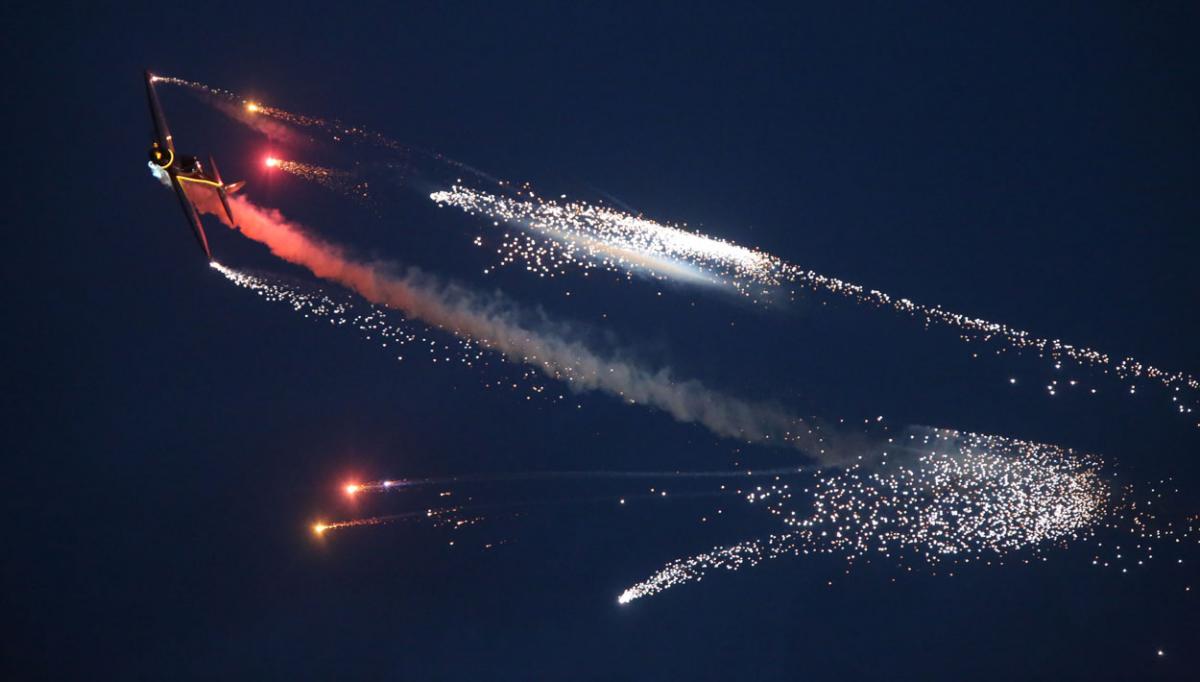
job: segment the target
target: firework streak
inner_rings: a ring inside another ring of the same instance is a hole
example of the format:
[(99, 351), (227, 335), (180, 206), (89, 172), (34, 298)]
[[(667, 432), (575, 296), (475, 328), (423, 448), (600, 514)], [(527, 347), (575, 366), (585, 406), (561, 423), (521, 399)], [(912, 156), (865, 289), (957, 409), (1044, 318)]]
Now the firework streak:
[[(545, 239), (506, 237), (501, 249), (504, 264), (524, 260), (526, 268), (543, 276), (562, 275), (568, 267), (617, 271), (631, 276), (640, 272), (663, 280), (685, 272), (684, 281), (704, 281), (732, 289), (748, 298), (767, 298), (781, 286), (796, 285), (924, 319), (925, 325), (955, 328), (967, 340), (998, 341), (1015, 350), (1030, 351), (1057, 361), (1068, 360), (1115, 374), (1121, 380), (1143, 379), (1158, 383), (1171, 392), (1177, 412), (1192, 414), (1200, 381), (1189, 373), (1166, 371), (1130, 357), (1118, 360), (1101, 351), (1031, 334), (1017, 328), (928, 305), (804, 269), (765, 252), (692, 231), (683, 226), (663, 224), (604, 206), (580, 202), (561, 203), (537, 196), (526, 187), (517, 191), (515, 197), (479, 191), (457, 184), (449, 190), (436, 192), (429, 197), (441, 206), (454, 206), (496, 222), (514, 224)], [(1185, 404), (1179, 396), (1183, 388), (1193, 395)]]

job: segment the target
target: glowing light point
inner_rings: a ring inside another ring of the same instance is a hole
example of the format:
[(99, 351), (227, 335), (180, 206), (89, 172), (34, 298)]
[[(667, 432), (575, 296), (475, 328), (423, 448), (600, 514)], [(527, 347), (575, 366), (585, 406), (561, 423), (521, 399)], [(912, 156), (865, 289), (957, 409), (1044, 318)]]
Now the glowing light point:
[(314, 534), (320, 537), (329, 527), (325, 524), (318, 522), (313, 525), (312, 528)]
[(257, 113), (260, 109), (259, 105), (254, 102), (248, 102), (245, 104), (245, 108), (248, 113)]
[(274, 157), (268, 156), (265, 160), (265, 166), (269, 168), (274, 168), (280, 166), (280, 159)]
[(352, 483), (353, 484), (348, 484), (343, 488), (348, 496), (353, 496), (357, 493), (362, 489), (360, 485)]
[(633, 590), (625, 590), (618, 598), (618, 603), (623, 605), (628, 603), (632, 601), (636, 596)]

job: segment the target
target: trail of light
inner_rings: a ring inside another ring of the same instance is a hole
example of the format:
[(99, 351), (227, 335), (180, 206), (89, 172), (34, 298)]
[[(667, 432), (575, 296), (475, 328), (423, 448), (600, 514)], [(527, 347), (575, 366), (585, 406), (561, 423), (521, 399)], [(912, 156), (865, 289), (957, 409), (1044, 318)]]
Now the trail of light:
[[(538, 369), (546, 376), (564, 382), (573, 392), (601, 391), (631, 404), (644, 404), (666, 412), (679, 421), (697, 423), (720, 435), (750, 442), (781, 443), (800, 448), (823, 463), (836, 463), (845, 455), (834, 450), (820, 429), (773, 405), (745, 401), (708, 388), (696, 380), (678, 380), (668, 369), (650, 370), (617, 354), (603, 355), (589, 347), (571, 327), (527, 314), (500, 295), (482, 296), (411, 268), (403, 275), (394, 275), (386, 265), (356, 261), (339, 248), (311, 237), (301, 227), (284, 219), (278, 211), (262, 209), (242, 197), (233, 197), (237, 227), (246, 236), (267, 245), (274, 255), (309, 269), (315, 276), (346, 286), (373, 303), (383, 305), (457, 335), (508, 360)], [(223, 213), (210, 201), (196, 201), (198, 207), (221, 218)]]
[(298, 161), (270, 157), (266, 160), (268, 167), (277, 169), (299, 178), (322, 186), (329, 190), (362, 201), (370, 201), (372, 197), (370, 193), (368, 181), (360, 179), (353, 173)]
[[(398, 151), (408, 151), (403, 145), (380, 134), (363, 127), (345, 124), (340, 121), (294, 113), (256, 100), (245, 98), (231, 91), (198, 82), (170, 76), (155, 76), (155, 82), (178, 86), (209, 97), (213, 101), (236, 106), (244, 116), (237, 119), (252, 125), (250, 119), (267, 117), (296, 127), (317, 129), (331, 136), (334, 141), (340, 141), (345, 138), (357, 139)], [(269, 129), (261, 131), (270, 134), (275, 130)]]
[(269, 107), (261, 107), (256, 103), (242, 98), (233, 92), (180, 78), (168, 76), (154, 76), (155, 84), (167, 84), (184, 88), (229, 117), (273, 139), (290, 144), (303, 144), (309, 140), (279, 118), (258, 114), (268, 113)]
[(428, 519), (437, 519), (459, 511), (459, 508), (447, 508), (443, 509), (429, 509), (417, 511), (332, 522), (318, 521), (311, 526), (312, 532), (320, 538), (331, 532), (349, 528), (384, 525), (404, 520), (423, 518)]
[[(671, 271), (654, 263), (691, 266), (709, 278), (755, 300), (769, 299), (780, 286), (792, 284), (924, 319), (925, 325), (955, 328), (964, 340), (997, 341), (1014, 350), (1031, 351), (1060, 363), (1065, 360), (1111, 372), (1123, 382), (1138, 379), (1154, 381), (1172, 393), (1173, 410), (1191, 415), (1197, 404), (1195, 393), (1200, 390), (1200, 379), (1184, 372), (1163, 370), (1131, 357), (1118, 360), (1098, 350), (1038, 336), (1025, 330), (928, 305), (801, 268), (778, 257), (674, 225), (660, 223), (608, 207), (581, 202), (562, 203), (538, 196), (526, 187), (514, 197), (487, 193), (456, 184), (450, 190), (431, 193), (431, 199), (442, 206), (457, 206), (468, 213), (520, 226), (545, 238), (540, 240), (506, 238), (500, 249), (502, 265), (522, 260), (528, 269), (542, 276), (558, 276), (573, 267), (586, 271), (596, 268), (633, 274), (644, 270), (659, 278), (671, 277)], [(1185, 402), (1180, 394), (1185, 388), (1192, 394)], [(1054, 394), (1057, 381), (1048, 389)]]
[(344, 487), (346, 493), (351, 495), (386, 492), (436, 485), (522, 481), (576, 479), (654, 479), (743, 478), (778, 477), (794, 475), (804, 472), (802, 467), (788, 467), (762, 470), (757, 469), (724, 471), (567, 471), (478, 474), (428, 478), (388, 479), (349, 484)]
[(786, 483), (747, 495), (751, 503), (766, 502), (772, 514), (780, 518), (788, 531), (728, 546), (672, 562), (648, 578), (621, 593), (620, 604), (680, 585), (701, 580), (713, 570), (735, 571), (754, 566), (766, 559), (802, 555), (841, 555), (850, 563), (872, 556), (893, 561), (909, 571), (915, 562), (936, 566), (942, 563), (1002, 563), (1005, 555), (1026, 549), (1036, 554), (1049, 546), (1093, 536), (1096, 526), (1115, 512), (1110, 487), (1099, 475), (1098, 461), (1054, 446), (976, 434), (940, 430), (925, 438), (930, 450), (914, 462), (889, 463), (886, 457), (871, 469), (855, 464), (840, 472), (821, 476), (803, 492), (812, 502), (812, 512), (803, 516), (786, 507), (796, 492)]

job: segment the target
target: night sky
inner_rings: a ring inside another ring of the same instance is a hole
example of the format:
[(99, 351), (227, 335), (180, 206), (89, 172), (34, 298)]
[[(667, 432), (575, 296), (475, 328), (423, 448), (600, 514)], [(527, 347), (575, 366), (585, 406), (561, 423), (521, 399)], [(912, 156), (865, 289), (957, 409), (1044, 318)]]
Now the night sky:
[[(522, 368), (493, 357), (470, 368), (388, 348), (233, 287), (204, 263), (171, 196), (148, 173), (149, 125), (141, 70), (204, 82), (293, 111), (347, 121), (549, 195), (602, 201), (768, 251), (804, 268), (1173, 370), (1199, 373), (1200, 12), (1185, 3), (1100, 3), (1078, 8), (867, 4), (835, 11), (560, 3), (559, 7), (398, 5), (368, 10), (330, 4), (158, 3), (119, 13), (96, 7), (7, 6), (0, 11), (7, 89), (4, 425), (3, 667), (6, 679), (1193, 679), (1200, 666), (1200, 551), (1172, 545), (1129, 573), (1092, 566), (1095, 541), (1018, 554), (1009, 565), (905, 572), (878, 561), (849, 571), (840, 557), (783, 558), (620, 606), (616, 595), (673, 559), (779, 529), (776, 519), (736, 497), (637, 498), (659, 482), (621, 479), (528, 480), (454, 489), (504, 510), (462, 531), (404, 522), (313, 537), (311, 523), (419, 510), (427, 498), (390, 495), (350, 501), (339, 490), (347, 481), (553, 471), (707, 471), (811, 464), (801, 451), (729, 440), (655, 410), (539, 379), (547, 395), (532, 394)], [(541, 279), (515, 266), (495, 269), (495, 227), (427, 200), (431, 176), (402, 178), (372, 207), (262, 166), (266, 153), (350, 167), (367, 152), (346, 144), (289, 148), (246, 129), (179, 87), (161, 89), (180, 151), (217, 157), (226, 180), (247, 179), (246, 195), (368, 259), (410, 266), (571, 323), (644, 362), (741, 398), (770, 401), (822, 421), (948, 427), (1061, 445), (1100, 456), (1123, 483), (1174, 489), (1163, 516), (1177, 521), (1200, 512), (1199, 418), (1175, 414), (1167, 391), (1065, 368), (1101, 392), (1046, 392), (1053, 362), (961, 341), (955, 331), (833, 297), (800, 292), (795, 301), (761, 306), (727, 293), (606, 273)], [(205, 216), (214, 253), (222, 263), (354, 299)], [(671, 492), (714, 493), (717, 480), (670, 482)]]

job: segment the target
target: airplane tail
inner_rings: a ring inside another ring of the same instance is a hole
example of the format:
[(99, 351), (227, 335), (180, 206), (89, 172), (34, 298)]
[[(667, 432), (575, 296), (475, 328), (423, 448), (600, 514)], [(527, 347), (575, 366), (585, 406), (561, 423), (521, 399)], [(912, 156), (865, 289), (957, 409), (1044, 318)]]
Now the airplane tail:
[(218, 184), (217, 191), (225, 211), (230, 221), (231, 225), (235, 223), (231, 208), (228, 199), (228, 194), (232, 193), (241, 188), (244, 182), (239, 182), (227, 187), (222, 180), (215, 159), (210, 154), (210, 165), (213, 171), (214, 178)]

